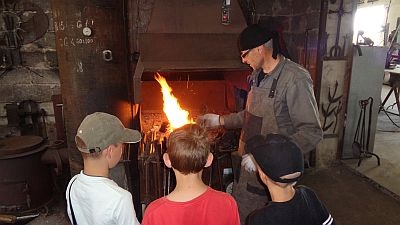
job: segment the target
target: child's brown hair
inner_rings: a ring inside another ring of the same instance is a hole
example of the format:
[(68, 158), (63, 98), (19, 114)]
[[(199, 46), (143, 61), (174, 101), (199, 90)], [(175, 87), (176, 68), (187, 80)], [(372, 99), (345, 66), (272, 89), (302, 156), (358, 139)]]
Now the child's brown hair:
[(180, 172), (185, 175), (192, 173), (197, 173), (201, 171), (206, 164), (210, 151), (210, 143), (205, 130), (196, 124), (187, 124), (173, 131), (170, 135), (168, 140), (167, 151), (172, 167)]

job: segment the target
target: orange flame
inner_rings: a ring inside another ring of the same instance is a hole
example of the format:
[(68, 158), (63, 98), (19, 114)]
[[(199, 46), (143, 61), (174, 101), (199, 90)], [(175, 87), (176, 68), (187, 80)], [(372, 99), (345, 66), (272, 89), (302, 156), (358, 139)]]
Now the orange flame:
[(188, 120), (189, 112), (181, 108), (176, 97), (172, 94), (171, 95), (172, 90), (166, 81), (167, 80), (158, 73), (156, 73), (155, 78), (160, 85), (161, 85), (163, 96), (163, 103), (164, 101), (163, 109), (169, 121), (170, 125), (172, 129), (178, 128), (186, 124), (193, 123), (194, 123), (193, 120)]

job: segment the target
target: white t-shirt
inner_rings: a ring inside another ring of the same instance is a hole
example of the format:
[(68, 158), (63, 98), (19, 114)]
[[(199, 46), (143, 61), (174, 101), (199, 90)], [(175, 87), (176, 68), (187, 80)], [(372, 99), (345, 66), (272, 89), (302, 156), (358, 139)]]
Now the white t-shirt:
[[(66, 190), (67, 210), (71, 223), (72, 221), (69, 200), (69, 191), (70, 193), (71, 201), (72, 206), (77, 224), (80, 225), (98, 225), (102, 224), (107, 225), (117, 224), (126, 225), (139, 225), (133, 205), (131, 193), (120, 187), (113, 181), (105, 177), (87, 176), (81, 170), (80, 174), (75, 175), (70, 181)], [(71, 185), (72, 183), (72, 188), (70, 192)]]

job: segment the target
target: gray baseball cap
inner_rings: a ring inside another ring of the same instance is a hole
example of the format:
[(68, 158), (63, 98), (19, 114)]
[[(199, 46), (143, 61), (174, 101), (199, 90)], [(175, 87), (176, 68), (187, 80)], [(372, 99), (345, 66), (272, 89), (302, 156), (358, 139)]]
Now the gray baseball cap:
[(75, 142), (77, 142), (77, 136), (84, 142), (85, 148), (77, 147), (81, 152), (90, 153), (99, 152), (107, 147), (112, 144), (125, 143), (138, 143), (141, 139), (141, 135), (139, 131), (131, 129), (125, 128), (121, 121), (117, 117), (113, 115), (102, 112), (96, 112), (86, 116), (79, 126), (75, 139)]

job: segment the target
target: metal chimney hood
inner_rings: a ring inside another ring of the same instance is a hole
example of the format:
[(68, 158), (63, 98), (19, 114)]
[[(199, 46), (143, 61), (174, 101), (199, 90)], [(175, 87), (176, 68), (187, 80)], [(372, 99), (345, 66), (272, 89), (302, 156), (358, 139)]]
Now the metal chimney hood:
[(229, 15), (230, 23), (226, 25), (222, 24), (222, 9), (227, 0), (223, 1), (219, 0), (155, 0), (154, 3), (149, 24), (145, 32), (139, 33), (138, 46), (140, 53), (140, 57), (145, 71), (205, 70), (240, 70), (248, 69), (247, 65), (242, 64), (237, 46), (237, 39), (239, 34), (246, 26), (246, 22), (237, 0), (230, 1)]

